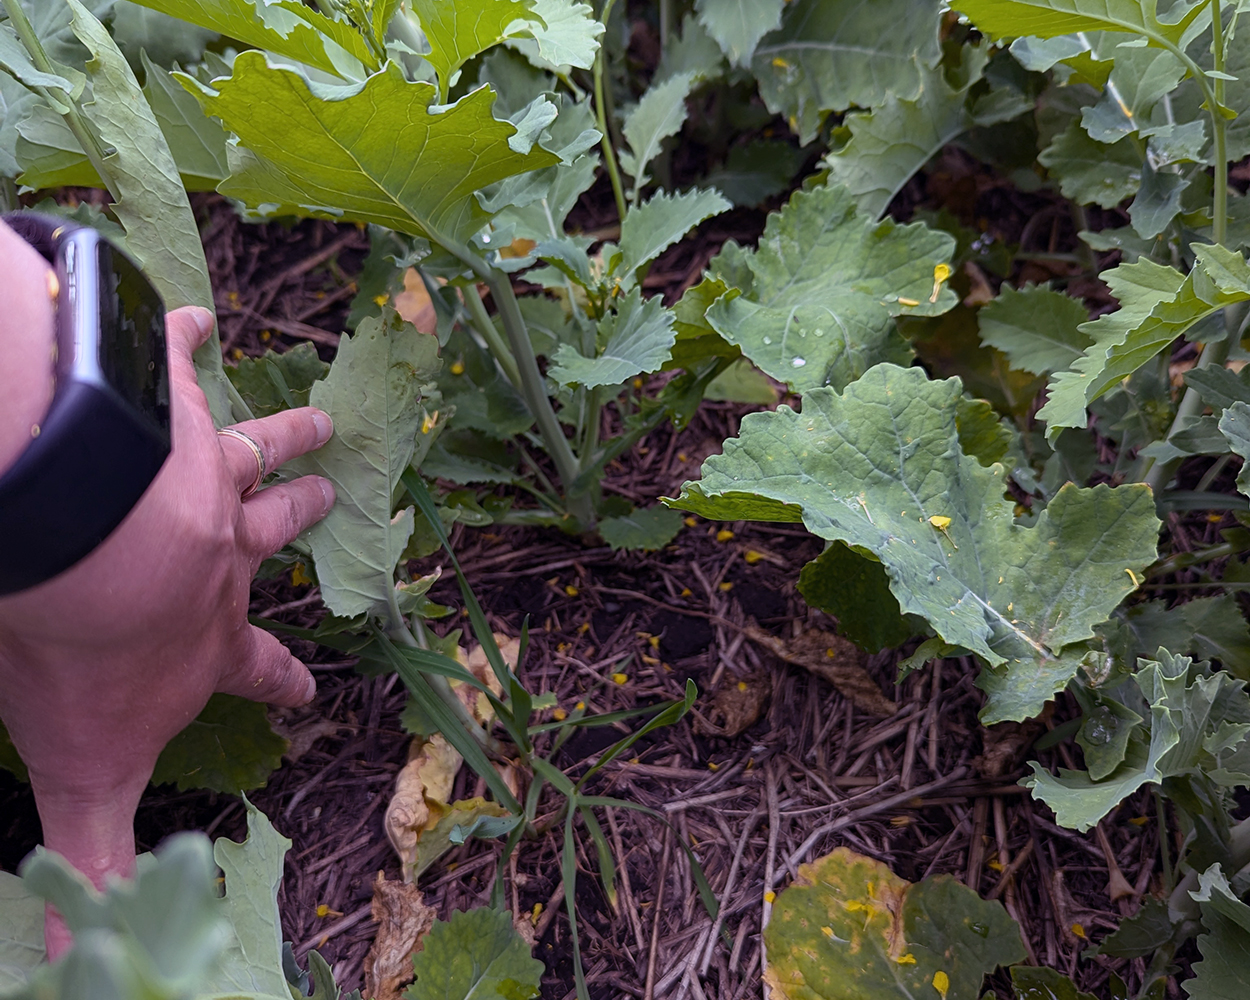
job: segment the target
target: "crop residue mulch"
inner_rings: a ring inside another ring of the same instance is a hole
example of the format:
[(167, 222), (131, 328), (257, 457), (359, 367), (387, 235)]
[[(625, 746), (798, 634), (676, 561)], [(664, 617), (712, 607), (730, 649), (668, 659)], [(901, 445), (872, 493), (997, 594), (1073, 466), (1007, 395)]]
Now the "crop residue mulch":
[[(1113, 969), (1135, 987), (1145, 971), (1143, 961), (1077, 961), (1081, 953), (1159, 887), (1153, 801), (1139, 792), (1087, 836), (1067, 831), (1017, 785), (1026, 752), (1041, 732), (1075, 714), (1065, 695), (1042, 723), (981, 728), (974, 664), (950, 659), (894, 684), (896, 653), (863, 657), (818, 633), (836, 631), (832, 619), (807, 607), (794, 589), (800, 568), (821, 545), (797, 525), (713, 524), (695, 519), (660, 553), (618, 553), (549, 531), (498, 527), (454, 533), (458, 554), (496, 630), (516, 636), (528, 614), (532, 645), (520, 675), (531, 691), (554, 692), (560, 705), (607, 712), (679, 697), (687, 677), (701, 690), (694, 712), (679, 724), (650, 734), (599, 774), (591, 790), (648, 806), (668, 822), (628, 809), (600, 812), (618, 870), (616, 908), (601, 891), (595, 846), (579, 831), (577, 912), (591, 996), (734, 1000), (761, 996), (761, 921), (798, 866), (842, 844), (882, 860), (909, 881), (945, 871), (1004, 904), (1023, 928), (1031, 961), (1073, 973), (1082, 989), (1102, 994)], [(319, 948), (346, 989), (357, 987), (374, 931), (369, 909), (375, 875), (399, 878), (399, 865), (382, 829), (382, 816), (411, 741), (398, 722), (407, 697), (396, 676), (362, 677), (336, 653), (295, 642), (320, 682), (314, 705), (280, 719), (297, 755), (251, 798), (293, 842), (282, 891), (283, 931), (300, 956)], [(367, 242), (363, 232), (326, 223), (248, 226), (212, 198), (201, 201), (227, 350), (250, 354), (311, 338), (330, 358)], [(708, 402), (684, 431), (662, 426), (639, 449), (609, 467), (604, 490), (644, 503), (676, 491), (736, 428), (744, 407)], [(542, 996), (556, 1000), (573, 996), (569, 931), (558, 865), (559, 828), (521, 845), (506, 881), (512, 906), (535, 923), (536, 953), (548, 966)], [(137, 818), (140, 850), (183, 828), (242, 838), (244, 818), (238, 799), (151, 788)], [(445, 857), (420, 880), (426, 899), (441, 915), (488, 902), (500, 844), (473, 840)], [(39, 837), (30, 793), (0, 772), (0, 861), (10, 870)], [(321, 614), (315, 589), (270, 581), (256, 585), (252, 613), (306, 626)], [(676, 289), (696, 275), (722, 239), (736, 234), (714, 223), (654, 267)], [(1064, 251), (1071, 220), (1057, 217), (1030, 224), (1038, 209), (1028, 203), (1005, 240), (1035, 239)], [(575, 773), (627, 729), (584, 730), (565, 744), (555, 762)], [(1001, 199), (1009, 195), (961, 175), (958, 158), (933, 176), (963, 197)], [(716, 921), (703, 908), (682, 842), (691, 845), (720, 904)], [(1048, 766), (1075, 766), (1064, 744), (1030, 756)], [(447, 573), (431, 597), (458, 607), (459, 597)], [(467, 768), (457, 779), (457, 798), (481, 792)], [(821, 646), (831, 664), (820, 676), (803, 666)], [(1172, 527), (1208, 535), (1218, 527), (1177, 520)], [(761, 213), (741, 213), (742, 223), (759, 227)], [(435, 555), (414, 568), (426, 572), (443, 561)]]

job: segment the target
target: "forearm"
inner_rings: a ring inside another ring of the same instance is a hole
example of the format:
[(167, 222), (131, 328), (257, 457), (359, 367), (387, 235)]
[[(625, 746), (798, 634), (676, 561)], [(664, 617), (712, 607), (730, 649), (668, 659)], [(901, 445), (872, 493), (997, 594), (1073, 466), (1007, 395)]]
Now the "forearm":
[(54, 311), (49, 281), (52, 272), (45, 260), (9, 228), (0, 222), (0, 474), (7, 470), (30, 442), (50, 404), (53, 390)]

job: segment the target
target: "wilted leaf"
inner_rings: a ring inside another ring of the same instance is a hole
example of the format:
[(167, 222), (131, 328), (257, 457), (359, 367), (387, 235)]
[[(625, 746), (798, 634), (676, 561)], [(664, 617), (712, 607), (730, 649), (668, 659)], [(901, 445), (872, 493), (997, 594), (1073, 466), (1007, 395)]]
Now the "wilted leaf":
[(179, 80), (198, 97), (207, 114), (219, 117), (241, 142), (230, 148), (232, 174), (218, 190), (253, 207), (266, 206), (273, 214), (321, 217), (378, 224), (412, 235), (424, 235), (443, 245), (468, 240), (487, 220), (473, 193), (505, 178), (558, 163), (558, 157), (536, 145), (523, 155), (508, 145), (517, 128), (492, 116), (493, 91), (480, 87), (437, 115), (428, 110), (437, 93), (431, 84), (407, 81), (394, 61), (358, 87), (338, 91), (331, 97), (318, 96), (300, 73), (268, 65), (262, 53), (248, 51), (236, 57), (231, 78), (215, 80), (211, 89), (184, 75)]
[(1094, 340), (1083, 356), (1051, 379), (1048, 402), (1037, 415), (1048, 422), (1047, 436), (1052, 437), (1063, 427), (1086, 427), (1086, 406), (1155, 357), (1164, 348), (1201, 321), (1232, 304), (1250, 300), (1250, 267), (1241, 255), (1219, 246), (1194, 244), (1195, 264), (1188, 275), (1143, 259), (1132, 265), (1121, 265), (1103, 276), (1122, 307), (1080, 327)]
[(639, 508), (626, 515), (605, 518), (600, 521), (598, 527), (603, 538), (613, 550), (631, 550), (654, 551), (659, 550), (672, 541), (682, 527), (682, 514), (662, 505), (649, 508)]
[(374, 941), (364, 962), (365, 978), (365, 993), (373, 1000), (399, 1000), (402, 987), (411, 981), (414, 975), (412, 957), (422, 939), (432, 928), (437, 917), (437, 910), (424, 903), (422, 893), (414, 885), (404, 881), (390, 881), (379, 871), (373, 886), (371, 917), (378, 926)]
[(448, 922), (438, 921), (425, 939), (424, 948), (413, 958), (417, 982), (404, 993), (405, 1000), (448, 1000), (452, 998), (500, 998), (504, 1000), (525, 1000), (539, 995), (539, 983), (544, 970), (542, 963), (530, 957), (528, 946), (515, 930), (509, 913), (483, 907), (465, 912), (454, 912)]
[[(878, 365), (840, 395), (826, 388), (807, 391), (801, 416), (783, 405), (774, 413), (747, 414), (738, 438), (726, 442), (724, 454), (706, 460), (701, 482), (687, 483), (675, 505), (712, 518), (802, 521), (818, 536), (866, 550), (882, 561), (902, 612), (924, 617), (943, 641), (977, 653), (994, 669), (983, 670), (978, 683), (989, 694), (983, 717), (987, 723), (1032, 716), (1075, 674), (1081, 656), (1064, 654), (1064, 647), (1088, 638), (1125, 595), (1136, 588), (1139, 573), (1155, 558), (1158, 524), (1149, 490), (1141, 487), (1079, 489), (1066, 484), (1031, 527), (1015, 524), (1012, 503), (1005, 499), (1002, 466), (985, 467), (961, 450), (956, 422), (961, 394), (959, 380), (929, 381), (921, 370)], [(940, 529), (930, 517), (951, 518)]]
[(426, 411), (423, 403), (433, 387), (429, 384), (439, 366), (437, 341), (389, 313), (381, 318), (365, 318), (352, 337), (343, 337), (330, 373), (311, 387), (310, 403), (330, 414), (336, 431), (326, 446), (290, 464), (299, 474), (318, 473), (334, 482), (338, 499), (328, 516), (311, 529), (309, 537), (325, 604), (336, 614), (349, 618), (387, 604), (395, 566), (414, 527), (411, 507), (393, 517), (392, 501), (401, 475), (411, 461)]
[(749, 66), (758, 42), (764, 35), (780, 26), (785, 0), (696, 0), (695, 8), (698, 13), (698, 21), (715, 41), (733, 66), (744, 68)]
[(169, 742), (158, 758), (151, 781), (157, 784), (172, 783), (182, 790), (201, 788), (233, 795), (264, 786), (270, 774), (278, 768), (288, 745), (286, 740), (274, 733), (270, 725), (265, 705), (241, 697), (219, 693), (212, 696), (197, 718)]
[(919, 225), (897, 226), (891, 219), (878, 223), (857, 213), (853, 197), (842, 186), (796, 192), (782, 212), (771, 214), (757, 250), (738, 252), (752, 282), (739, 294), (732, 289), (707, 309), (706, 320), (728, 342), (740, 347), (750, 360), (768, 374), (798, 391), (826, 385), (841, 389), (879, 361), (907, 362), (911, 353), (897, 332), (893, 317), (903, 314), (928, 316), (943, 313), (956, 302), (953, 293), (935, 278), (935, 268), (947, 266), (954, 245), (951, 236)]
[(741, 734), (757, 722), (761, 716), (772, 692), (771, 677), (766, 673), (762, 672), (743, 678), (730, 675), (695, 717), (693, 725), (696, 732), (706, 735), (730, 738)]
[(900, 879), (883, 864), (840, 847), (828, 856), (800, 867), (797, 880), (778, 896), (765, 935), (769, 961), (764, 978), (776, 995), (787, 1000), (877, 1000), (949, 996), (952, 1000), (979, 997), (983, 976), (1026, 957), (1018, 927), (997, 901), (986, 901), (947, 874), (913, 884)]
[(868, 5), (859, 0), (794, 0), (786, 5), (780, 29), (763, 38), (755, 52), (751, 67), (759, 81), (760, 93), (771, 112), (785, 115), (805, 145), (814, 138), (825, 113), (854, 107), (875, 108), (891, 94), (910, 99), (919, 92), (922, 67), (935, 67), (940, 57), (938, 30), (941, 12), (936, 5), (915, 4), (912, 0), (876, 0)]
[(880, 717), (888, 717), (897, 713), (898, 705), (884, 695), (877, 681), (868, 674), (861, 662), (861, 655), (854, 645), (845, 638), (817, 629), (808, 629), (787, 642), (772, 636), (755, 626), (748, 626), (744, 631), (747, 636), (782, 660), (802, 667), (826, 680), (863, 712)]
[(1013, 367), (1039, 376), (1070, 367), (1090, 345), (1091, 337), (1077, 327), (1089, 321), (1089, 313), (1081, 302), (1069, 296), (1042, 286), (1028, 286), (1018, 290), (1005, 283), (999, 295), (981, 309), (978, 318), (982, 341), (1007, 355)]
[(563, 385), (579, 384), (587, 388), (609, 385), (617, 385), (638, 374), (658, 371), (669, 358), (676, 338), (673, 312), (664, 307), (659, 295), (642, 300), (640, 289), (635, 288), (599, 324), (599, 337), (606, 345), (597, 357), (587, 358), (569, 344), (561, 344), (553, 356), (554, 365), (548, 372), (549, 376)]

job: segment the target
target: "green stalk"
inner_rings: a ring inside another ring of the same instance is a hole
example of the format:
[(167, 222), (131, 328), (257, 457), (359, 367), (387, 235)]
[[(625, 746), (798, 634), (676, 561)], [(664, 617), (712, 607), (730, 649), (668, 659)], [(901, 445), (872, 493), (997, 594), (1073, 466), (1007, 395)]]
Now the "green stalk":
[(1167, 828), (1165, 807), (1163, 797), (1157, 787), (1154, 792), (1156, 807), (1156, 816), (1164, 890), (1165, 894), (1170, 895), (1175, 887), (1175, 877), (1170, 861), (1170, 855), (1167, 843)]
[[(34, 89), (59, 111), (115, 203), (120, 200), (117, 187), (104, 163), (105, 154), (82, 112), (67, 95), (58, 96), (46, 88), (38, 87)], [(3, 0), (10, 22), (21, 40), (36, 68), (44, 73), (56, 74), (57, 70), (42, 45), (19, 0)]]
[(515, 386), (521, 386), (521, 376), (514, 357), (487, 313), (475, 282), (471, 290), (464, 291), (462, 296), (471, 317), (473, 327), (482, 336), (507, 379)]
[[(620, 174), (607, 120), (604, 78), (604, 67), (606, 46), (602, 43), (596, 55), (593, 72), (595, 105), (598, 128), (601, 133), (601, 144), (620, 219), (623, 220), (628, 210)], [(607, 0), (600, 18), (606, 29), (615, 0)]]

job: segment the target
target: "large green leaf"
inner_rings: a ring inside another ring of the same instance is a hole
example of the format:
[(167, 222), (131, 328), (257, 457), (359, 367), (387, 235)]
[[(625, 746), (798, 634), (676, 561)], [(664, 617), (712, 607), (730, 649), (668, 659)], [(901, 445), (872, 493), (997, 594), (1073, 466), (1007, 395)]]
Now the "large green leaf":
[(1186, 74), (1185, 64), (1172, 52), (1155, 48), (1142, 48), (1131, 42), (1115, 46), (1114, 64), (1107, 87), (1097, 103), (1083, 109), (1082, 124), (1091, 137), (1103, 143), (1114, 143), (1131, 135), (1150, 124), (1150, 113), (1161, 99), (1173, 91)]
[(134, 0), (141, 5), (181, 19), (252, 46), (273, 52), (345, 79), (362, 79), (364, 68), (376, 69), (379, 61), (358, 30), (345, 20), (329, 17), (297, 0)]
[(988, 722), (1031, 717), (1076, 673), (1080, 657), (1063, 649), (1086, 638), (1136, 586), (1137, 575), (1155, 558), (1158, 524), (1150, 491), (1144, 487), (1063, 487), (1031, 527), (1015, 523), (1001, 465), (985, 467), (961, 449), (956, 421), (962, 392), (959, 380), (929, 381), (923, 371), (881, 364), (847, 387), (842, 395), (823, 387), (806, 392), (801, 415), (784, 406), (773, 413), (747, 414), (738, 437), (726, 443), (724, 454), (705, 461), (702, 481), (686, 484), (675, 505), (712, 518), (802, 521), (814, 534), (866, 550), (884, 564), (901, 611), (923, 617), (945, 642), (973, 651), (989, 664), (978, 683), (989, 695), (982, 717)]
[(392, 503), (402, 474), (410, 462), (427, 413), (422, 403), (433, 387), (429, 384), (440, 366), (437, 340), (391, 313), (364, 319), (353, 336), (343, 338), (328, 376), (313, 385), (309, 403), (331, 414), (336, 433), (326, 445), (291, 465), (299, 474), (318, 473), (333, 481), (338, 499), (328, 516), (311, 529), (309, 538), (325, 604), (336, 614), (348, 618), (385, 607), (393, 587), (393, 572), (414, 527), (411, 507), (394, 516)]
[(21, 878), (6, 872), (0, 872), (0, 996), (24, 984), (39, 964), (45, 960), (44, 926), (45, 902), (31, 892)]
[(210, 89), (183, 75), (180, 80), (200, 98), (206, 112), (220, 118), (240, 139), (241, 147), (230, 147), (232, 173), (219, 190), (254, 207), (266, 206), (275, 214), (322, 217), (374, 223), (444, 244), (466, 241), (486, 220), (474, 193), (502, 179), (559, 162), (557, 157), (536, 145), (523, 155), (509, 147), (517, 128), (490, 115), (494, 92), (482, 87), (436, 115), (428, 109), (436, 91), (430, 83), (409, 83), (394, 62), (359, 86), (321, 97), (300, 74), (268, 65), (261, 53), (244, 52), (235, 61), (233, 75)]
[(968, 90), (980, 80), (989, 54), (982, 48), (964, 48), (959, 87), (951, 87), (943, 67), (922, 68), (919, 93), (911, 97), (890, 93), (870, 111), (847, 114), (844, 124), (852, 136), (844, 146), (824, 160), (830, 172), (830, 184), (844, 184), (856, 198), (860, 213), (878, 218), (911, 177), (941, 149), (974, 126), (989, 126), (1019, 113), (1020, 108), (1012, 103), (1000, 108), (987, 103), (982, 109), (968, 99)]
[(728, 210), (732, 206), (716, 190), (696, 190), (671, 196), (661, 191), (644, 205), (630, 207), (621, 223), (620, 250), (623, 257), (617, 269), (624, 275), (631, 275), (638, 268), (652, 260), (703, 220)]
[(157, 784), (176, 784), (179, 790), (206, 789), (232, 795), (264, 786), (270, 774), (280, 766), (282, 756), (289, 747), (288, 741), (274, 733), (269, 723), (266, 706), (237, 696), (214, 694), (200, 714), (166, 746), (159, 757), (151, 781)]
[(649, 164), (661, 151), (663, 141), (679, 131), (687, 118), (686, 102), (695, 80), (694, 74), (688, 72), (675, 74), (660, 82), (652, 84), (635, 106), (626, 113), (622, 128), (622, 132), (629, 149), (619, 152), (620, 165), (634, 180), (632, 196), (636, 204), (641, 188), (646, 186), (650, 179), (646, 171)]
[(113, 9), (112, 30), (114, 39), (133, 65), (140, 60), (140, 54), (144, 53), (158, 65), (168, 66), (176, 62), (184, 64), (199, 62), (208, 44), (217, 38), (217, 32), (210, 29), (195, 27), (182, 20), (143, 6), (131, 0), (118, 0)]
[[(94, 99), (82, 107), (107, 154), (103, 162), (117, 188), (118, 201), (112, 209), (126, 231), (127, 249), (138, 261), (169, 309), (191, 304), (213, 309), (212, 290), (198, 228), (166, 139), (160, 129), (129, 65), (99, 20), (77, 0), (69, 0), (74, 31), (92, 55), (87, 67)], [(197, 372), (215, 421), (220, 425), (230, 421), (229, 386), (223, 368), (217, 331), (195, 353)]]
[(1187, 994), (1194, 1000), (1238, 1000), (1250, 994), (1250, 907), (1238, 898), (1218, 864), (1199, 875), (1199, 889), (1189, 893), (1200, 905), (1206, 932), (1197, 939), (1204, 960), (1193, 965), (1194, 977), (1181, 983)]
[(457, 81), (461, 67), (469, 60), (508, 37), (527, 30), (534, 19), (533, 0), (457, 0), (453, 4), (441, 0), (413, 0), (413, 7), (432, 50), (424, 56), (438, 73), (441, 99), (445, 103), (448, 92)]
[(1048, 403), (1037, 414), (1048, 423), (1048, 436), (1053, 437), (1061, 427), (1086, 427), (1086, 406), (1158, 355), (1160, 351), (1201, 321), (1230, 305), (1250, 299), (1250, 267), (1240, 254), (1219, 246), (1192, 244), (1196, 262), (1188, 275), (1143, 259), (1132, 265), (1121, 265), (1103, 276), (1121, 304), (1121, 309), (1080, 327), (1093, 338), (1093, 343), (1068, 371), (1059, 372), (1051, 379)]
[(33, 88), (44, 88), (61, 91), (71, 100), (80, 96), (86, 81), (85, 75), (72, 67), (54, 65), (51, 72), (45, 72), (36, 68), (13, 27), (6, 22), (0, 24), (0, 66), (26, 85)]
[(1167, 21), (1157, 18), (1157, 0), (954, 0), (952, 7), (966, 15), (982, 31), (997, 37), (1016, 37), (1030, 35), (1046, 38), (1086, 31), (1121, 31), (1143, 36), (1157, 44), (1166, 42), (1176, 45), (1181, 44), (1190, 23), (1209, 6), (1202, 2), (1187, 3), (1183, 0), (1175, 5)]
[(42, 99), (28, 89), (7, 73), (0, 73), (0, 177), (16, 178), (22, 169), (16, 157), (16, 151), (19, 140), (18, 125), (39, 105), (43, 103)]
[(749, 66), (757, 45), (764, 35), (780, 26), (785, 0), (696, 0), (695, 6), (699, 22), (716, 42), (733, 66), (744, 68)]
[(642, 300), (640, 290), (635, 288), (599, 324), (599, 337), (607, 343), (596, 358), (586, 358), (569, 344), (561, 344), (553, 357), (555, 363), (549, 372), (550, 376), (563, 385), (579, 384), (587, 388), (608, 385), (617, 385), (638, 374), (658, 371), (669, 358), (676, 338), (673, 312), (665, 308), (658, 296)]
[(878, 222), (857, 213), (854, 197), (843, 187), (823, 187), (795, 193), (783, 210), (770, 216), (757, 250), (740, 253), (740, 262), (751, 277), (749, 292), (729, 291), (707, 310), (707, 321), (728, 342), (738, 346), (762, 371), (800, 391), (830, 384), (840, 389), (881, 360), (907, 361), (911, 354), (897, 333), (893, 317), (901, 315), (937, 316), (955, 305), (955, 295), (934, 277), (938, 268), (947, 268), (955, 243), (949, 235), (918, 223), (900, 227), (891, 220)]
[(751, 65), (769, 110), (786, 116), (804, 144), (813, 140), (825, 113), (856, 107), (877, 107), (891, 94), (912, 99), (920, 89), (922, 68), (936, 66), (940, 56), (938, 33), (941, 11), (939, 5), (903, 0), (794, 0), (786, 5), (781, 28), (765, 37), (756, 49)]
[(458, 1000), (470, 998), (520, 1000), (539, 996), (539, 985), (544, 969), (542, 963), (532, 958), (529, 947), (515, 929), (509, 913), (482, 907), (474, 910), (453, 912), (449, 921), (436, 921), (413, 960), (416, 981), (404, 994), (405, 1000)]
[(1042, 286), (1028, 286), (1018, 290), (1005, 283), (1000, 294), (981, 309), (977, 317), (982, 341), (1006, 354), (1013, 367), (1037, 375), (1044, 375), (1069, 367), (1080, 358), (1091, 343), (1091, 337), (1078, 327), (1088, 322), (1088, 310), (1079, 300)]
[[(1139, 726), (1129, 739), (1123, 762), (1099, 780), (1089, 771), (1062, 769), (1056, 778), (1034, 761), (1030, 764), (1035, 774), (1025, 783), (1052, 808), (1059, 824), (1086, 832), (1120, 802), (1145, 784), (1161, 784), (1165, 778), (1190, 772), (1222, 773), (1222, 784), (1250, 783), (1246, 768), (1250, 766), (1250, 701), (1243, 684), (1224, 671), (1211, 672), (1207, 663), (1197, 663), (1159, 648), (1154, 661), (1143, 661), (1134, 679), (1151, 710), (1149, 727)], [(1112, 731), (1096, 732), (1086, 726), (1085, 739), (1098, 746), (1111, 741)]]
[(1025, 953), (1018, 926), (997, 901), (986, 901), (951, 876), (941, 875), (912, 884), (896, 876), (885, 864), (840, 847), (828, 856), (801, 866), (795, 882), (778, 896), (764, 936), (769, 959), (765, 977), (773, 996), (789, 1000), (878, 1000), (950, 997), (954, 1000), (979, 997), (983, 978), (997, 968), (1023, 960)]
[(282, 963), (282, 932), (277, 900), (284, 869), (284, 860), (292, 842), (277, 832), (267, 817), (246, 800), (248, 835), (242, 844), (225, 838), (218, 839), (213, 846), (213, 857), (224, 876), (224, 892), (216, 902), (218, 911), (225, 918), (231, 932), (215, 975), (200, 987), (206, 993), (252, 992), (284, 996), (288, 991)]

